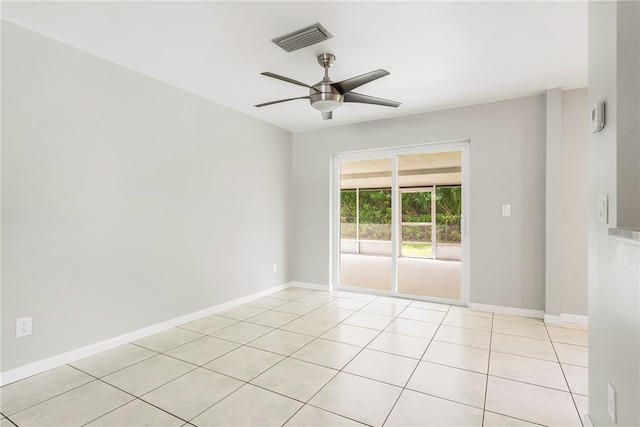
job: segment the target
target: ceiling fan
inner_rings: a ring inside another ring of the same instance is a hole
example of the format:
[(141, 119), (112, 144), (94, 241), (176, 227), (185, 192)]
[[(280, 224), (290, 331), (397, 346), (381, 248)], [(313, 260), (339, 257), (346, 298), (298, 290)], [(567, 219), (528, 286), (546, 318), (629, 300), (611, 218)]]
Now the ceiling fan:
[(328, 70), (334, 63), (336, 58), (333, 54), (326, 53), (318, 56), (318, 63), (324, 68), (325, 72), (324, 78), (319, 82), (311, 86), (296, 80), (270, 72), (264, 72), (260, 74), (270, 77), (301, 86), (309, 88), (309, 96), (284, 99), (258, 104), (254, 107), (262, 107), (279, 103), (300, 99), (309, 99), (312, 107), (320, 111), (324, 120), (332, 119), (332, 112), (342, 105), (343, 102), (363, 103), (393, 107), (398, 107), (402, 103), (353, 92), (352, 90), (372, 81), (390, 74), (387, 70), (380, 69), (338, 82), (332, 82), (329, 77)]

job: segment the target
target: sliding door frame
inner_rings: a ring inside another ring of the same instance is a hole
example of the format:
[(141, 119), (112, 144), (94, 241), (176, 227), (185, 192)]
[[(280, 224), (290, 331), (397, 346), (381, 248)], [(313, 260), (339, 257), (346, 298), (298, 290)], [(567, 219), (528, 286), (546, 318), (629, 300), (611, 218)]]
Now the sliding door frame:
[[(392, 224), (391, 237), (392, 241), (391, 256), (391, 290), (382, 294), (420, 299), (457, 305), (468, 305), (470, 293), (470, 253), (471, 231), (469, 226), (471, 181), (470, 176), (470, 140), (431, 143), (417, 145), (336, 153), (331, 156), (330, 173), (330, 184), (329, 223), (330, 227), (329, 270), (329, 284), (331, 290), (343, 289), (351, 291), (355, 289), (340, 286), (341, 241), (340, 236), (340, 162), (347, 161), (386, 158), (391, 158), (392, 164), (392, 212), (397, 213), (400, 206), (400, 194), (398, 180), (398, 156), (412, 154), (434, 153), (452, 151), (461, 151), (462, 187), (462, 216), (461, 220), (462, 248), (461, 296), (460, 300), (453, 300), (418, 296), (398, 293), (398, 275), (397, 260), (400, 254), (400, 219), (397, 214), (392, 215)], [(373, 290), (374, 294), (381, 292)]]

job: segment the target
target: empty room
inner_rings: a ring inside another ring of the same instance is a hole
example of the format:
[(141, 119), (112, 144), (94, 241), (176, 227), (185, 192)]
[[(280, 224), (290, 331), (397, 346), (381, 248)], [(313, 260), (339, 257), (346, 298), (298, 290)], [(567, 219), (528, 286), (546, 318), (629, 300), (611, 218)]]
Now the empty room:
[(640, 1), (479, 1), (3, 1), (1, 5), (1, 139), (0, 426), (640, 426)]

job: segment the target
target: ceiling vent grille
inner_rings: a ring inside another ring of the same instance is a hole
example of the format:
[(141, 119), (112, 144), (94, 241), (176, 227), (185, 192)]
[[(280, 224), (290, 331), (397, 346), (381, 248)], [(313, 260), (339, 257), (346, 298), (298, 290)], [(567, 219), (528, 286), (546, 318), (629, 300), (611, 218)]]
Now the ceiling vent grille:
[(323, 27), (318, 23), (310, 26), (283, 36), (271, 40), (285, 51), (290, 52), (327, 40), (333, 36)]

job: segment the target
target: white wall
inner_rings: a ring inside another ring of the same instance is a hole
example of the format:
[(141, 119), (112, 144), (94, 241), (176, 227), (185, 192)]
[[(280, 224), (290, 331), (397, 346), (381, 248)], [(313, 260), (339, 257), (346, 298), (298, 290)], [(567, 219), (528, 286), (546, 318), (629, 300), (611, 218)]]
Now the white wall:
[(561, 297), (561, 314), (587, 315), (588, 301), (587, 282), (588, 200), (588, 143), (590, 110), (588, 104), (588, 94), (586, 89), (562, 91), (562, 123), (561, 176), (557, 184), (561, 191), (559, 219), (560, 223), (559, 235), (560, 239), (560, 250), (562, 267), (560, 271)]
[[(291, 164), (292, 138), (290, 133), (9, 23), (2, 24), (2, 372), (290, 281)], [(33, 336), (15, 339), (15, 319), (33, 315)], [(279, 273), (272, 273), (272, 263), (279, 263)]]
[[(610, 228), (628, 225), (640, 219), (634, 213), (640, 197), (639, 186), (628, 186), (626, 181), (633, 182), (640, 168), (640, 140), (637, 133), (632, 137), (633, 129), (637, 129), (637, 121), (628, 118), (637, 115), (639, 91), (632, 92), (638, 97), (635, 101), (626, 91), (638, 84), (638, 74), (632, 75), (625, 69), (640, 59), (638, 28), (640, 21), (640, 4), (636, 2), (614, 2), (590, 1), (589, 6), (589, 106), (603, 100), (606, 104), (606, 126), (601, 132), (589, 136), (589, 150), (588, 263), (589, 317), (589, 415), (595, 426), (615, 425), (640, 426), (640, 278), (640, 242), (625, 241), (609, 235)], [(617, 392), (617, 423), (612, 422), (608, 414), (607, 383), (611, 383)], [(598, 223), (597, 204), (599, 195), (609, 195), (609, 224)]]
[[(469, 231), (471, 235), (471, 302), (537, 310), (545, 310), (545, 98), (541, 95), (488, 104), (328, 129), (304, 132), (294, 134), (294, 232), (293, 279), (297, 281), (329, 284), (329, 167), (331, 153), (466, 139), (471, 140), (471, 214)], [(502, 203), (512, 204), (512, 217), (501, 217)], [(586, 293), (585, 282), (580, 292)]]

